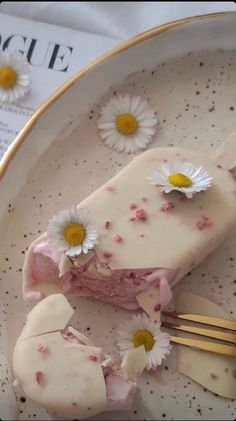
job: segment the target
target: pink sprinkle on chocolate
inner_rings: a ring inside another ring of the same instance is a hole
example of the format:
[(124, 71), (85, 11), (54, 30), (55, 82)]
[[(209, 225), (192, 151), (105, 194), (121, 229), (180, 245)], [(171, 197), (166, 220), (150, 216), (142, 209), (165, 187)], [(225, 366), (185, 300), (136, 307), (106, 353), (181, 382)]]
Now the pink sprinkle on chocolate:
[(115, 188), (111, 186), (107, 186), (106, 189), (108, 192), (114, 192), (115, 190)]
[(201, 218), (198, 222), (197, 220), (196, 226), (197, 226), (199, 230), (204, 230), (202, 229), (208, 228), (212, 226), (212, 224), (209, 218), (203, 215), (202, 216)]
[(161, 306), (162, 305), (159, 304), (155, 305), (154, 310), (154, 311), (159, 312), (161, 310)]
[(145, 221), (147, 219), (147, 215), (145, 211), (141, 208), (139, 209), (137, 209), (135, 213), (137, 218), (143, 221)]
[(103, 254), (104, 258), (108, 258), (108, 259), (112, 257), (112, 253), (108, 252), (104, 252)]
[(38, 349), (38, 350), (40, 353), (44, 353), (47, 352), (47, 346), (42, 344), (39, 344)]
[(137, 209), (137, 205), (136, 204), (132, 202), (130, 205), (130, 209), (132, 210)]
[(122, 237), (118, 234), (116, 234), (114, 238), (117, 243), (121, 243), (123, 241)]
[(41, 385), (42, 383), (43, 377), (43, 373), (41, 371), (37, 371), (35, 374), (35, 378), (37, 383)]
[(216, 374), (212, 373), (211, 374), (211, 378), (214, 380), (218, 379), (218, 376)]
[(90, 355), (89, 358), (91, 361), (97, 362), (98, 358), (96, 355)]
[(167, 202), (163, 204), (160, 209), (162, 212), (167, 212), (175, 208), (174, 203), (172, 202)]
[(105, 227), (108, 231), (111, 227), (111, 222), (110, 221), (106, 221), (105, 223)]

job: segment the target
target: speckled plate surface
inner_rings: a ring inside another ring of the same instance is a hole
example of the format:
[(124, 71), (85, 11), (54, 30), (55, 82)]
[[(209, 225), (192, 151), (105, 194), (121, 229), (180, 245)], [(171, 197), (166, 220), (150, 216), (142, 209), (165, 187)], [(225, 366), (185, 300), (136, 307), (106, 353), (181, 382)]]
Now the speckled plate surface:
[[(49, 217), (56, 211), (79, 201), (120, 170), (133, 157), (117, 153), (103, 146), (97, 134), (96, 125), (101, 105), (114, 94), (127, 92), (147, 98), (158, 115), (158, 133), (150, 146), (179, 146), (189, 148), (209, 155), (236, 127), (236, 13), (185, 21), (156, 30), (137, 39), (115, 54), (75, 79), (51, 101), (21, 135), (18, 143), (22, 143), (0, 183), (0, 236), (1, 240), (0, 259), (0, 353), (0, 419), (50, 419), (49, 414), (30, 402), (21, 391), (15, 396), (12, 386), (12, 350), (30, 306), (23, 302), (21, 291), (21, 272), (26, 248), (37, 235), (45, 230)], [(158, 380), (147, 374), (143, 376), (140, 385), (141, 389), (132, 411), (102, 414), (95, 419), (181, 419), (234, 420), (236, 412), (236, 403), (216, 396), (178, 373), (175, 368), (175, 353), (173, 352), (164, 365), (162, 373)], [(235, 265), (236, 235), (235, 230), (214, 254), (207, 259), (175, 287), (175, 294), (181, 290), (199, 292), (224, 306), (233, 317), (236, 303), (235, 282)], [(72, 302), (76, 310), (75, 325), (107, 349), (113, 347), (115, 336), (115, 325), (126, 317), (128, 312), (110, 305), (84, 298), (73, 298)]]

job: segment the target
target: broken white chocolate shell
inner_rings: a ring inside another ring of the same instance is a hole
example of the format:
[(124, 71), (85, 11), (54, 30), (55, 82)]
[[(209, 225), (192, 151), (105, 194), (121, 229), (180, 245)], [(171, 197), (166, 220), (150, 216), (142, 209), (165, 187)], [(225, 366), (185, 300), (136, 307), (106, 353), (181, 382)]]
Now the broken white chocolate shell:
[(73, 314), (73, 310), (66, 299), (62, 294), (56, 294), (47, 297), (35, 306), (27, 317), (26, 323), (16, 344), (13, 357), (13, 367), (15, 378), (14, 384), (22, 387), (27, 396), (55, 416), (71, 419), (89, 418), (111, 407), (117, 409), (130, 408), (137, 390), (137, 384), (126, 377), (119, 366), (109, 366), (109, 371), (105, 376), (102, 364), (104, 357), (102, 349), (93, 345), (91, 341), (82, 334), (74, 329), (66, 326)]
[(144, 345), (143, 345), (135, 349), (131, 349), (124, 357), (122, 362), (121, 367), (123, 371), (127, 376), (129, 380), (131, 380), (136, 381), (137, 377), (141, 374), (148, 364), (148, 360)]

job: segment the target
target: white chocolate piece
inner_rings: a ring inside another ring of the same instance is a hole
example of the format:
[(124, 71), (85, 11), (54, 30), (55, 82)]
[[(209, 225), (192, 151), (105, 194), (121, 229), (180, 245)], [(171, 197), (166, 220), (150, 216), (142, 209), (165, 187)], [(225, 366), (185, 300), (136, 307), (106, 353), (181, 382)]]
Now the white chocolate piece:
[(140, 306), (150, 317), (152, 319), (159, 321), (160, 319), (160, 313), (161, 309), (165, 307), (170, 301), (172, 297), (172, 292), (170, 288), (169, 281), (174, 278), (172, 273), (167, 270), (163, 269), (158, 269), (148, 276), (147, 281), (157, 281), (148, 288), (137, 295), (136, 299)]
[(101, 365), (105, 368), (110, 367), (114, 364), (114, 358), (113, 358), (109, 356), (110, 357), (108, 357), (102, 361)]
[(78, 338), (78, 341), (85, 345), (91, 346), (95, 346), (93, 342), (87, 337), (80, 332), (77, 331), (77, 330), (70, 326), (68, 329), (68, 332), (72, 333), (77, 340)]
[[(26, 340), (18, 340), (14, 352), (14, 362), (13, 366), (15, 375), (22, 386), (27, 396), (40, 405), (52, 413), (58, 413), (59, 416), (71, 419), (89, 417), (97, 414), (105, 409), (107, 401), (106, 396), (106, 388), (102, 368), (100, 363), (101, 359), (101, 348), (84, 346), (74, 343), (69, 343), (63, 338), (59, 332), (48, 334), (30, 338)], [(45, 346), (45, 352), (39, 352), (40, 346)], [(97, 358), (97, 361), (90, 359), (90, 355)]]
[(220, 306), (214, 302), (205, 297), (188, 292), (182, 292), (177, 298), (175, 302), (175, 310), (177, 311), (188, 312), (194, 314), (199, 314), (212, 317), (218, 317), (224, 319), (229, 319), (229, 316), (225, 310)]
[[(236, 399), (236, 359), (234, 358), (223, 356), (204, 351), (188, 348), (190, 347), (179, 346), (178, 353), (178, 371), (188, 377), (199, 383), (212, 392), (224, 397), (231, 399)], [(176, 311), (187, 312), (229, 319), (228, 314), (223, 309), (223, 308), (205, 298), (190, 293), (186, 293), (180, 295), (176, 301), (175, 306)]]
[(140, 306), (150, 317), (152, 319), (159, 321), (160, 319), (160, 297), (159, 288), (157, 288), (157, 285), (153, 285), (144, 291), (139, 294), (136, 298)]
[(125, 355), (122, 361), (121, 367), (123, 371), (127, 376), (129, 380), (134, 381), (135, 381), (140, 374), (141, 374), (148, 364), (148, 360), (146, 350), (145, 352), (145, 348), (143, 345), (135, 349), (129, 351), (129, 353)]
[[(70, 419), (90, 417), (99, 413), (105, 409), (107, 404), (106, 386), (101, 364), (102, 349), (94, 346), (82, 345), (75, 342), (68, 342), (60, 332), (65, 326), (73, 314), (73, 310), (63, 295), (58, 294), (47, 297), (39, 303), (28, 315), (26, 324), (16, 344), (13, 359), (13, 367), (16, 380), (16, 384), (20, 384), (28, 397), (55, 415)], [(76, 337), (81, 338), (80, 333), (71, 327), (69, 331)]]
[(69, 259), (67, 255), (63, 254), (61, 258), (58, 266), (59, 272), (59, 277), (62, 277), (72, 266), (73, 268), (73, 262)]
[(63, 329), (66, 325), (72, 316), (74, 312), (72, 308), (65, 297), (61, 294), (55, 294), (48, 297), (37, 304), (31, 311), (27, 316), (26, 323), (23, 329), (21, 334), (21, 338), (27, 338), (31, 336), (40, 335), (46, 332), (51, 332)]
[(16, 388), (20, 387), (20, 384), (18, 380), (16, 378), (13, 383), (14, 388)]

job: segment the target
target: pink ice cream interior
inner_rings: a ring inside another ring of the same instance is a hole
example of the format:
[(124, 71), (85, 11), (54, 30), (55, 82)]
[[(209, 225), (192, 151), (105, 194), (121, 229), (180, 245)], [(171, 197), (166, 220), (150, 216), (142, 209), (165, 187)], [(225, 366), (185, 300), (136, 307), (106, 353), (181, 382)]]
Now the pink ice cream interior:
[(105, 378), (107, 394), (107, 410), (128, 410), (132, 408), (133, 402), (135, 396), (137, 391), (137, 384), (128, 380), (120, 373), (113, 372), (113, 373), (107, 375)]
[[(95, 254), (86, 264), (79, 266), (73, 265), (63, 276), (59, 277), (59, 271), (58, 266), (60, 258), (50, 246), (44, 237), (36, 241), (28, 251), (27, 258), (27, 265), (25, 269), (24, 280), (24, 295), (26, 299), (34, 301), (41, 298), (38, 293), (33, 291), (35, 286), (45, 281), (56, 284), (60, 287), (63, 293), (74, 293), (91, 296), (104, 301), (112, 303), (131, 310), (135, 310), (140, 307), (136, 299), (137, 295), (155, 283), (161, 286), (161, 294), (162, 299), (165, 304), (170, 300), (171, 296), (170, 290), (168, 282), (173, 280), (178, 272), (168, 269), (158, 268), (136, 269), (111, 270), (109, 266), (109, 262), (101, 262)], [(90, 275), (89, 269), (94, 266), (99, 274), (98, 277)]]

